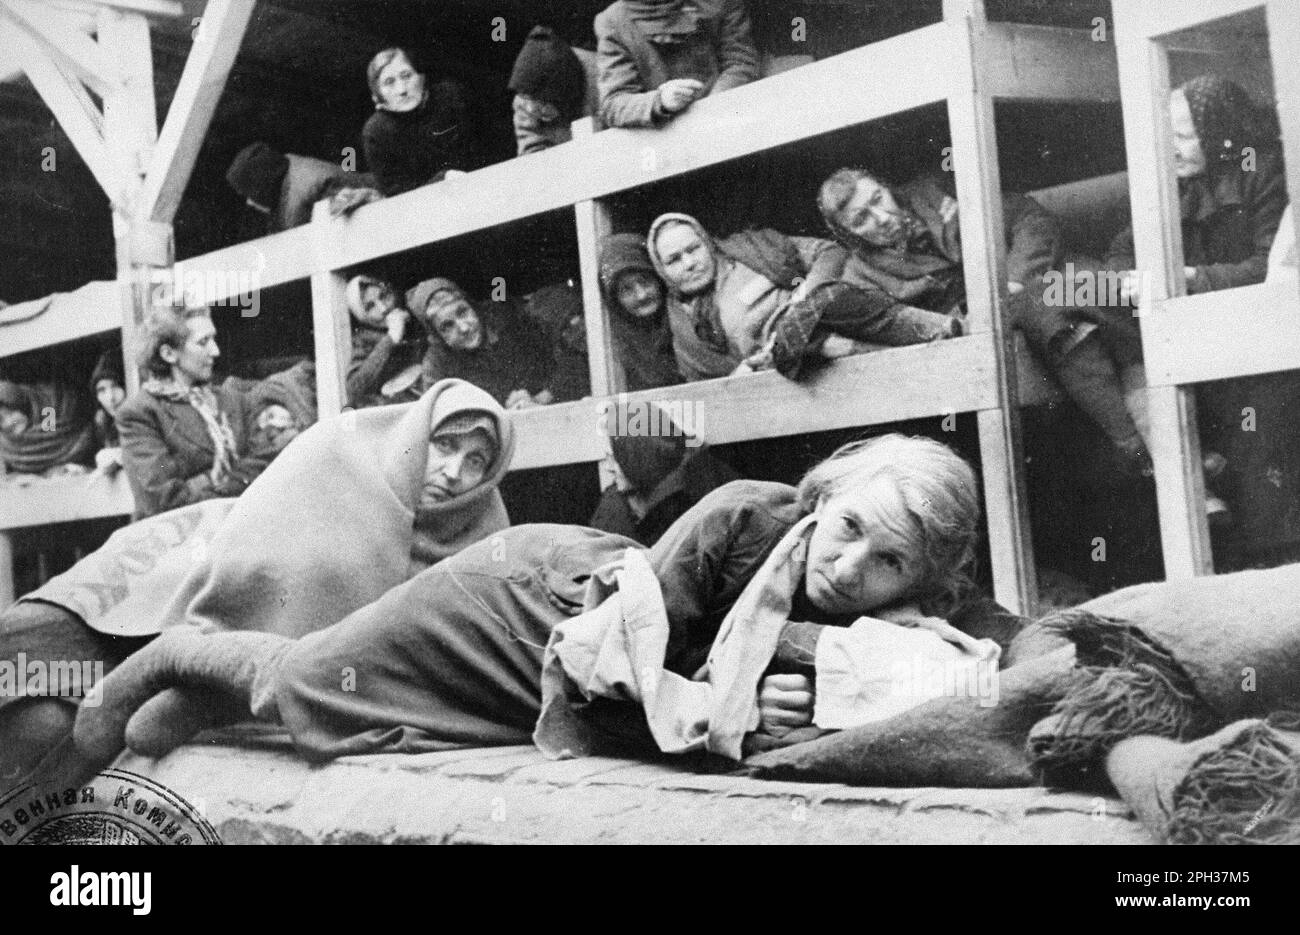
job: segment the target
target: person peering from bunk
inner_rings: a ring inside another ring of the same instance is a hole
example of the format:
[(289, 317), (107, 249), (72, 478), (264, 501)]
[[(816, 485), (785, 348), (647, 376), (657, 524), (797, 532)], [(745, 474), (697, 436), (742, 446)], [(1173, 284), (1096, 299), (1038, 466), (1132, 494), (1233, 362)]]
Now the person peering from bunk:
[(623, 371), (627, 391), (631, 392), (682, 383), (673, 347), (672, 335), (665, 307), (666, 291), (647, 250), (644, 238), (637, 234), (621, 233), (606, 236), (601, 242), (599, 274), (603, 298), (608, 310), (612, 342), (617, 361)]
[(958, 321), (950, 315), (900, 305), (876, 303), (866, 291), (841, 280), (848, 253), (832, 240), (789, 236), (767, 229), (743, 231), (717, 243), (695, 218), (670, 212), (654, 220), (646, 242), (657, 274), (669, 287), (667, 310), (678, 368), (686, 380), (708, 379), (774, 368), (790, 377), (797, 374), (805, 358), (836, 358), (887, 345), (905, 345), (943, 339), (957, 334)]
[(0, 379), (0, 474), (57, 476), (87, 472), (86, 462), (90, 461), (95, 449), (92, 423), (86, 412), (81, 395), (65, 384), (49, 381), (22, 384)]
[[(902, 185), (890, 186), (865, 169), (845, 168), (833, 173), (822, 185), (817, 202), (830, 231), (851, 253), (843, 278), (872, 292), (880, 304), (962, 313), (966, 297), (957, 203), (934, 176), (926, 174)], [(1058, 221), (1030, 197), (1008, 191), (1003, 197), (1009, 318), (1060, 382), (1070, 399), (1105, 432), (1118, 456), (1118, 470), (1128, 476), (1150, 475), (1150, 459), (1143, 439), (1127, 407), (1119, 374), (1097, 326), (1044, 299), (1043, 275), (1061, 263), (1063, 246)]]
[(257, 451), (264, 451), (271, 456), (277, 455), (295, 438), (318, 421), (316, 377), (314, 360), (303, 360), (256, 383), (249, 393), (249, 409), (252, 414), (252, 427), (250, 433), (250, 447)]
[[(846, 627), (864, 614), (894, 642), (935, 634), (955, 657), (974, 651), (995, 659), (1024, 623), (979, 594), (967, 575), (978, 533), (978, 493), (973, 471), (960, 457), (936, 441), (892, 435), (847, 446), (811, 470), (798, 487), (741, 480), (718, 488), (686, 512), (647, 553), (628, 538), (571, 525), (514, 526), (421, 573), (335, 625), (294, 640), (268, 633), (201, 633), (190, 627), (170, 631), (114, 671), (104, 683), (103, 705), (83, 708), (75, 727), (79, 747), (100, 756), (118, 752), (125, 734), (132, 748), (158, 756), (193, 733), (185, 719), (161, 720), (153, 697), (169, 689), (220, 691), (255, 717), (284, 724), (302, 755), (317, 761), (347, 755), (536, 742), (553, 755), (574, 749), (553, 729), (583, 725), (596, 735), (593, 751), (656, 752), (645, 722), (671, 725), (658, 749), (685, 752), (705, 747), (738, 759), (746, 731), (776, 739), (812, 722), (816, 693), (832, 691), (818, 673), (819, 646), (856, 639)], [(569, 662), (614, 666), (571, 683), (554, 665), (557, 650)], [(642, 710), (626, 699), (656, 680), (665, 690)], [(594, 698), (555, 722), (568, 691)], [(702, 691), (711, 699), (703, 718), (673, 702), (688, 702)], [(620, 589), (606, 601), (613, 571), (621, 561)], [(357, 674), (340, 691), (344, 666)]]
[(581, 291), (570, 281), (543, 286), (522, 297), (522, 313), (543, 328), (554, 357), (554, 368), (546, 386), (555, 402), (578, 400), (591, 395), (589, 354), (588, 356), (585, 313)]
[[(1257, 105), (1243, 88), (1219, 75), (1207, 74), (1189, 80), (1171, 93), (1169, 110), (1174, 144), (1173, 160), (1179, 188), (1181, 229), (1187, 293), (1200, 294), (1264, 282), (1269, 258), (1288, 201), (1275, 114)], [(1216, 525), (1234, 526), (1236, 545), (1250, 553), (1296, 547), (1300, 539), (1300, 422), (1295, 415), (1300, 404), (1300, 379), (1290, 372), (1214, 382), (1199, 387), (1196, 395), (1208, 485), (1207, 510)], [(1113, 239), (1106, 266), (1127, 273), (1121, 294), (1135, 305), (1142, 303), (1141, 278), (1137, 271), (1132, 227)], [(1135, 332), (1128, 307), (1120, 310), (1130, 332)], [(1252, 430), (1243, 429), (1247, 418), (1252, 418)]]
[(371, 276), (359, 275), (349, 280), (346, 289), (346, 300), (352, 320), (351, 337), (352, 356), (347, 373), (347, 389), (350, 406), (358, 408), (394, 402), (408, 402), (418, 398), (420, 366), (426, 350), (425, 331), (403, 306), (404, 299), (388, 282)]
[(760, 59), (752, 38), (749, 15), (742, 0), (617, 0), (595, 17), (600, 118), (607, 127), (645, 127), (661, 125), (701, 98), (753, 82), (760, 77)]
[[(205, 501), (124, 527), (99, 550), (0, 614), (0, 660), (44, 659), (51, 673), (66, 671), (58, 660), (97, 660), (109, 671), (159, 632), (170, 628), (256, 631), (295, 638), (335, 622), (472, 543), (502, 532), (510, 523), (497, 488), (509, 469), (514, 447), (513, 429), (502, 408), (486, 393), (460, 381), (444, 381), (413, 404), (351, 412), (315, 425), (296, 439), (241, 499)], [(76, 696), (88, 692), (87, 705), (100, 703), (102, 687), (78, 682), (73, 693), (51, 684), (48, 697), (0, 698), (0, 795), (7, 788), (44, 777), (75, 784), (108, 761), (98, 756), (79, 757), (67, 749)], [(174, 693), (158, 701), (157, 710), (197, 729), (222, 713), (218, 697), (206, 693), (197, 698)]]
[(514, 129), (519, 157), (541, 151), (572, 140), (571, 123), (580, 118), (595, 115), (598, 103), (595, 53), (568, 45), (549, 26), (538, 25), (531, 30), (514, 64), (509, 84), (514, 96), (512, 104)]
[(268, 452), (250, 450), (249, 432), (251, 412), (249, 396), (235, 380), (213, 385), (214, 364), (220, 353), (208, 308), (200, 306), (182, 309), (156, 308), (145, 321), (139, 363), (149, 375), (138, 392), (123, 402), (115, 415), (122, 444), (124, 468), (134, 497), (136, 520), (202, 500), (240, 495), (265, 468), (270, 456)]
[(471, 144), (465, 88), (453, 80), (430, 82), (405, 49), (393, 47), (378, 52), (367, 66), (367, 78), (375, 109), (363, 128), (363, 145), (368, 168), (377, 176), (379, 189), (386, 197), (399, 194), (476, 168), (476, 157)]
[(227, 183), (253, 209), (267, 216), (268, 233), (280, 232), (310, 222), (315, 202), (329, 198), (331, 215), (337, 217), (382, 197), (376, 187), (376, 180), (372, 174), (348, 171), (333, 163), (313, 157), (282, 153), (260, 141), (248, 145), (237, 154), (226, 174)]
[(93, 429), (96, 447), (95, 459), (96, 471), (111, 477), (121, 470), (123, 463), (121, 443), (114, 416), (126, 397), (121, 350), (117, 348), (109, 348), (98, 358), (90, 379), (90, 387), (97, 404), (93, 420)]
[(690, 440), (668, 413), (651, 403), (612, 402), (603, 416), (610, 449), (604, 462), (611, 470), (615, 482), (605, 490), (587, 526), (633, 539), (649, 548), (681, 516), (713, 490), (740, 477), (734, 469), (711, 454), (696, 438)]
[(407, 293), (407, 307), (424, 321), (431, 337), (423, 364), (423, 382), (426, 386), (447, 378), (459, 378), (484, 389), (508, 409), (527, 408), (556, 401), (549, 387), (555, 365), (552, 347), (543, 327), (525, 314), (513, 303), (505, 303), (501, 314), (487, 308), (485, 303), (474, 304), (456, 282), (437, 276), (420, 283)]

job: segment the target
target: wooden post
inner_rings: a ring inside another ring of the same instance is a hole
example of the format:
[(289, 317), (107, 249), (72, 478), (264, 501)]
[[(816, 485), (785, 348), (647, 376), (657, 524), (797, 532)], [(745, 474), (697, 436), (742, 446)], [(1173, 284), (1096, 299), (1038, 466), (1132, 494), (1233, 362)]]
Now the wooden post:
[(996, 600), (1019, 614), (1034, 615), (1037, 603), (1037, 584), (1029, 521), (1027, 494), (1021, 468), (1023, 460), (1013, 333), (1005, 321), (1007, 290), (1005, 268), (1005, 239), (992, 97), (982, 88), (979, 52), (987, 25), (982, 0), (945, 0), (944, 15), (954, 35), (954, 87), (947, 102), (963, 249), (969, 328), (974, 333), (993, 332), (996, 361), (997, 407), (977, 412), (990, 555)]
[[(346, 386), (346, 370), (351, 351), (350, 321), (346, 301), (346, 278), (333, 270), (314, 274), (311, 278), (311, 286), (318, 415), (321, 420), (340, 414), (348, 401)], [(321, 201), (314, 205), (312, 223), (313, 242), (320, 258), (328, 257), (333, 228), (327, 201)]]
[[(1148, 346), (1152, 339), (1142, 311), (1167, 298), (1185, 293), (1179, 202), (1172, 162), (1172, 134), (1168, 113), (1170, 86), (1167, 50), (1145, 34), (1143, 0), (1116, 0), (1114, 7), (1117, 54), (1121, 84), (1137, 271), (1145, 274), (1139, 325)], [(1151, 453), (1154, 466), (1166, 580), (1178, 580), (1213, 572), (1194, 393), (1191, 387), (1161, 386), (1147, 389), (1152, 428)]]
[(0, 610), (7, 608), (15, 601), (15, 585), (14, 578), (12, 534), (7, 531), (0, 530)]
[[(1300, 5), (1282, 0), (1271, 0), (1267, 7), (1268, 29), (1275, 97), (1282, 131), (1287, 186), (1292, 205), (1300, 198), (1300, 68), (1296, 68), (1292, 59), (1300, 45)], [(1300, 243), (1300, 211), (1292, 210), (1297, 237)]]

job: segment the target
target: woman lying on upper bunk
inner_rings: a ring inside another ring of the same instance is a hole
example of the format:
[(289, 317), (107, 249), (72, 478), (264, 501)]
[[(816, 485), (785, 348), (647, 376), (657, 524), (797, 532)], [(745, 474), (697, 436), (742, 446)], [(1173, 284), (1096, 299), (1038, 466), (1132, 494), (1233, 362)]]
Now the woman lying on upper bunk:
[[(964, 312), (965, 288), (957, 202), (934, 176), (923, 175), (903, 185), (889, 186), (865, 169), (850, 168), (837, 171), (822, 184), (818, 205), (830, 230), (852, 253), (842, 278), (869, 291), (880, 306)], [(1008, 192), (1003, 197), (1010, 318), (1060, 382), (1071, 400), (1101, 427), (1113, 444), (1126, 474), (1150, 474), (1150, 460), (1143, 440), (1125, 404), (1120, 377), (1096, 326), (1064, 308), (1045, 303), (1043, 275), (1058, 265), (1063, 253), (1058, 221), (1030, 197)]]
[(420, 365), (427, 347), (425, 330), (404, 306), (404, 298), (387, 282), (368, 275), (357, 275), (346, 286), (346, 300), (352, 321), (351, 334), (352, 357), (348, 367), (346, 383), (349, 403), (354, 408), (397, 402), (410, 402), (418, 398)]
[(431, 83), (406, 50), (391, 47), (376, 54), (367, 67), (367, 79), (376, 110), (363, 127), (363, 144), (368, 169), (377, 176), (379, 190), (388, 197), (474, 169), (479, 161), (472, 144), (465, 90), (461, 84), (447, 79)]
[[(257, 717), (284, 724), (302, 754), (317, 760), (352, 754), (426, 751), (458, 746), (536, 743), (552, 755), (603, 749), (611, 742), (643, 752), (708, 750), (737, 759), (746, 733), (776, 735), (810, 724), (823, 708), (848, 715), (860, 693), (870, 694), (862, 718), (901, 702), (854, 683), (852, 660), (895, 651), (897, 658), (957, 665), (994, 661), (1023, 622), (976, 593), (967, 575), (977, 537), (978, 497), (974, 473), (960, 457), (936, 441), (891, 435), (847, 446), (809, 472), (798, 487), (740, 480), (715, 490), (679, 519), (648, 553), (623, 537), (574, 526), (530, 525), (511, 528), (430, 568), (329, 628), (295, 640), (269, 633), (202, 633), (191, 627), (172, 630), (116, 670), (104, 684), (103, 705), (83, 708), (76, 727), (78, 745), (95, 756), (111, 755), (124, 745), (157, 755), (186, 740), (185, 719), (159, 717), (159, 693), (220, 691)], [(341, 685), (340, 671), (356, 674)]]
[(70, 387), (53, 381), (23, 384), (0, 380), (0, 474), (56, 476), (73, 473), (85, 473), (95, 449), (92, 425), (79, 394)]
[(679, 372), (688, 380), (700, 380), (775, 368), (788, 375), (796, 374), (805, 358), (838, 358), (879, 346), (921, 343), (953, 336), (957, 322), (949, 315), (893, 303), (875, 302), (869, 293), (842, 280), (848, 251), (831, 240), (789, 236), (770, 230), (746, 230), (717, 243), (693, 216), (669, 213), (654, 221), (646, 242), (657, 273), (669, 287), (668, 316)]
[[(1174, 169), (1178, 179), (1183, 253), (1188, 294), (1200, 294), (1263, 282), (1268, 270), (1268, 259), (1288, 202), (1275, 113), (1258, 106), (1240, 86), (1215, 74), (1197, 76), (1173, 91), (1170, 100)], [(1300, 378), (1291, 372), (1207, 383), (1198, 388), (1197, 401), (1209, 488), (1220, 495), (1206, 500), (1211, 521), (1233, 526), (1240, 548), (1259, 554), (1300, 544), (1300, 422)], [(1143, 300), (1131, 227), (1113, 240), (1106, 263), (1112, 270), (1128, 271), (1123, 293), (1136, 305)], [(1127, 326), (1137, 340), (1130, 309), (1123, 309)], [(1237, 555), (1232, 562), (1248, 561), (1246, 555)]]
[[(0, 615), (0, 661), (16, 659), (19, 652), (57, 672), (60, 660), (96, 660), (108, 671), (163, 629), (178, 626), (277, 633), (292, 639), (334, 623), (473, 542), (503, 531), (510, 522), (497, 490), (513, 455), (513, 431), (500, 406), (486, 393), (458, 380), (440, 382), (416, 403), (363, 410), (323, 422), (303, 433), (239, 500), (206, 501), (124, 527), (99, 550)], [(48, 697), (0, 698), (0, 791), (33, 770), (74, 783), (104, 764), (54, 749), (69, 733), (75, 708), (71, 697), (85, 693), (89, 706), (103, 699), (89, 684), (49, 685)], [(160, 707), (194, 726), (218, 709), (210, 696), (192, 710), (175, 698), (159, 700)]]

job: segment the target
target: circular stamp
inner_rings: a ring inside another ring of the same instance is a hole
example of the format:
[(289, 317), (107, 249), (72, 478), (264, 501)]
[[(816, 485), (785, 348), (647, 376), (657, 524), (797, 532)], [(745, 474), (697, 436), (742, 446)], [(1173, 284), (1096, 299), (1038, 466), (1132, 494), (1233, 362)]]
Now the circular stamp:
[(218, 845), (223, 843), (213, 827), (190, 802), (153, 779), (123, 769), (108, 768), (81, 785), (57, 787), (51, 784), (33, 784), (16, 789), (0, 800), (0, 844), (203, 844)]

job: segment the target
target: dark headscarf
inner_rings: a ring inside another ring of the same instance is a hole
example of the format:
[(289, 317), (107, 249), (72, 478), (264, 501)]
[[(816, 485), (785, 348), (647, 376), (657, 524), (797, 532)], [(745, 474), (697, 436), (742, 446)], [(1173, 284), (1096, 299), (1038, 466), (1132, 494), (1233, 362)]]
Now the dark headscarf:
[(106, 351), (99, 357), (92, 372), (89, 383), (92, 396), (96, 393), (99, 382), (109, 380), (121, 387), (125, 388), (125, 383), (123, 375), (122, 356), (120, 349), (113, 348)]
[(1267, 147), (1276, 144), (1277, 132), (1276, 123), (1266, 111), (1256, 105), (1248, 93), (1236, 83), (1215, 74), (1205, 74), (1192, 79), (1178, 88), (1187, 98), (1194, 124), (1209, 166), (1241, 161), (1243, 147)]
[(509, 85), (511, 92), (525, 95), (555, 106), (565, 118), (572, 120), (581, 113), (587, 95), (587, 77), (582, 64), (570, 46), (549, 27), (540, 25), (533, 28), (515, 62)]
[(666, 314), (662, 313), (646, 318), (634, 318), (623, 311), (617, 299), (617, 287), (620, 277), (629, 272), (639, 271), (658, 278), (643, 238), (637, 234), (622, 233), (605, 236), (600, 245), (599, 276), (602, 294), (610, 314), (611, 331), (616, 350), (627, 379), (627, 390), (633, 391), (681, 383), (674, 354), (671, 331)]
[(232, 162), (226, 174), (227, 183), (241, 196), (269, 209), (274, 209), (279, 204), (282, 183), (289, 170), (289, 158), (263, 142), (255, 142), (242, 149)]

